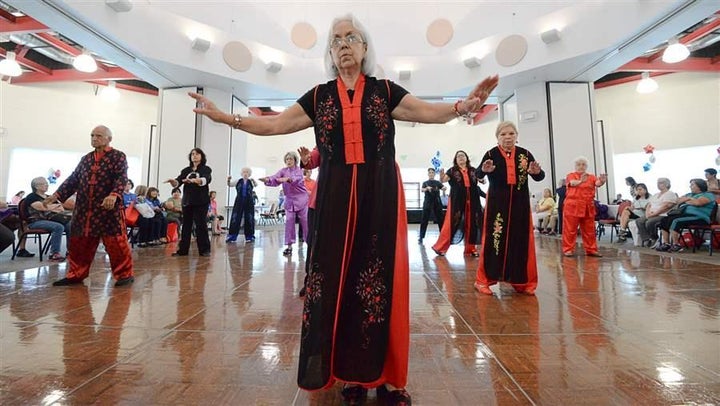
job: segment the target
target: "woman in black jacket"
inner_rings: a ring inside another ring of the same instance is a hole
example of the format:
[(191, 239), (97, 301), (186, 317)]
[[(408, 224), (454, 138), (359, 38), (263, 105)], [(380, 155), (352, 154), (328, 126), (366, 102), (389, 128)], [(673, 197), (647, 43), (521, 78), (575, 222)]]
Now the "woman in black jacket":
[(165, 182), (170, 184), (174, 187), (183, 184), (182, 202), (183, 218), (181, 237), (177, 251), (171, 255), (176, 256), (187, 256), (189, 250), (193, 223), (195, 226), (197, 243), (200, 256), (210, 256), (210, 243), (207, 224), (207, 212), (210, 201), (209, 192), (209, 185), (211, 181), (211, 168), (206, 165), (206, 154), (199, 148), (193, 148), (188, 156), (190, 165), (182, 170), (179, 176), (174, 179), (169, 179)]

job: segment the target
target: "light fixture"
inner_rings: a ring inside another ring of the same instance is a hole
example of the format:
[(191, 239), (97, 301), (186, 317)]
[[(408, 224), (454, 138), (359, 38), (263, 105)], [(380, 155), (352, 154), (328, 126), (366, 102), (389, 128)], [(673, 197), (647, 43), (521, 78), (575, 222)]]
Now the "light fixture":
[(551, 29), (541, 33), (541, 38), (544, 43), (549, 44), (556, 42), (560, 40), (560, 34), (559, 30), (555, 29)]
[(75, 57), (73, 63), (73, 67), (79, 71), (87, 73), (94, 73), (97, 69), (97, 64), (94, 58), (91, 56), (89, 51), (85, 50), (82, 54)]
[(663, 62), (668, 63), (676, 63), (687, 59), (690, 54), (689, 50), (685, 44), (679, 43), (677, 38), (673, 36), (668, 42), (668, 47), (664, 51), (662, 57)]
[(102, 89), (101, 93), (101, 97), (106, 100), (110, 101), (114, 101), (119, 99), (120, 98), (120, 94), (116, 87), (116, 82), (114, 81), (109, 81), (108, 86)]
[(272, 73), (277, 73), (282, 69), (283, 65), (280, 63), (272, 61), (269, 61), (265, 66), (266, 71)]
[(127, 12), (131, 10), (132, 8), (132, 2), (129, 0), (105, 0), (105, 4), (111, 8), (116, 12)]
[(659, 86), (655, 80), (651, 78), (649, 72), (643, 72), (641, 81), (637, 85), (636, 90), (638, 93), (645, 94), (651, 93), (657, 90)]
[(409, 80), (411, 76), (411, 71), (409, 70), (400, 70), (398, 73), (399, 80)]
[(16, 60), (16, 56), (15, 52), (8, 51), (4, 60), (0, 61), (0, 75), (15, 77), (22, 75), (22, 69)]
[(192, 48), (193, 49), (200, 52), (206, 52), (210, 47), (211, 43), (210, 41), (203, 38), (197, 37), (192, 40), (191, 46)]
[(479, 67), (481, 64), (481, 59), (477, 57), (473, 56), (468, 58), (464, 60), (463, 59), (463, 63), (467, 68), (472, 69)]

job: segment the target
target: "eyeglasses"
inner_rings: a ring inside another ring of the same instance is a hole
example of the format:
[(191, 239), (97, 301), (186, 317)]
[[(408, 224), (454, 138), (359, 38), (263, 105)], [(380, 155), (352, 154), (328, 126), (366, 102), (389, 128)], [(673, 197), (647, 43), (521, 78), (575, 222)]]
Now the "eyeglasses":
[(360, 44), (365, 43), (363, 39), (360, 35), (356, 34), (350, 34), (345, 37), (335, 37), (330, 43), (331, 48), (336, 49), (341, 47), (343, 43), (347, 43), (349, 45)]

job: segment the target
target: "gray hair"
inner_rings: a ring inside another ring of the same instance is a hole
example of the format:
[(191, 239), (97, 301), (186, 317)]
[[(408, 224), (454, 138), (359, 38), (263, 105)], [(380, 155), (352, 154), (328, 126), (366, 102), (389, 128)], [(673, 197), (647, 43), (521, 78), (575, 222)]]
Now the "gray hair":
[(501, 130), (507, 127), (511, 127), (517, 133), (515, 134), (519, 134), (519, 133), (515, 124), (511, 121), (502, 121), (497, 125), (495, 134), (497, 139), (501, 131)]
[(574, 165), (575, 164), (582, 162), (586, 164), (587, 165), (589, 165), (589, 162), (587, 158), (583, 156), (577, 156), (573, 161)]
[(290, 151), (285, 154), (283, 158), (283, 161), (287, 159), (289, 157), (293, 158), (296, 166), (299, 164), (299, 157), (297, 153), (293, 151)]
[(42, 183), (47, 183), (47, 179), (43, 177), (37, 177), (31, 180), (31, 188), (33, 193), (36, 193), (37, 191), (37, 187)]
[(111, 140), (113, 135), (112, 132), (107, 126), (103, 125), (96, 125), (98, 126), (94, 127), (93, 131), (98, 130), (100, 130), (104, 132), (105, 136), (107, 136)]
[(657, 183), (663, 183), (669, 190), (671, 187), (671, 183), (670, 179), (663, 177), (661, 177), (657, 179)]
[(245, 171), (249, 172), (248, 173), (248, 176), (251, 176), (252, 174), (252, 169), (249, 167), (244, 167), (242, 168), (241, 169), (241, 173)]
[(366, 48), (365, 56), (362, 62), (362, 73), (368, 76), (372, 76), (376, 68), (376, 59), (374, 49), (373, 42), (367, 31), (357, 18), (351, 14), (348, 14), (343, 16), (335, 18), (331, 23), (325, 50), (324, 59), (324, 63), (326, 74), (331, 78), (337, 78), (339, 72), (333, 61), (331, 53), (331, 42), (333, 38), (333, 28), (339, 23), (345, 21), (349, 21), (353, 26), (363, 37)]

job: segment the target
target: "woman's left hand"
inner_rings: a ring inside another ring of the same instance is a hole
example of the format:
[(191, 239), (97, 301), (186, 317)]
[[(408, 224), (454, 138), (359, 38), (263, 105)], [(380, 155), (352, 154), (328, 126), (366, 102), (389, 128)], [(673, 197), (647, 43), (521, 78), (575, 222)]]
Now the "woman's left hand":
[(540, 173), (542, 169), (541, 168), (540, 164), (535, 161), (533, 161), (529, 163), (528, 173), (532, 175), (536, 175)]
[(222, 120), (226, 117), (226, 113), (218, 109), (212, 101), (206, 97), (198, 93), (190, 92), (189, 96), (196, 100), (197, 104), (197, 107), (193, 109), (194, 112), (206, 116), (212, 120), (216, 122), (225, 122)]
[(478, 113), (486, 101), (499, 82), (499, 75), (495, 75), (486, 78), (477, 85), (475, 87), (469, 94), (467, 98), (463, 101), (460, 110), (460, 114), (469, 113)]

